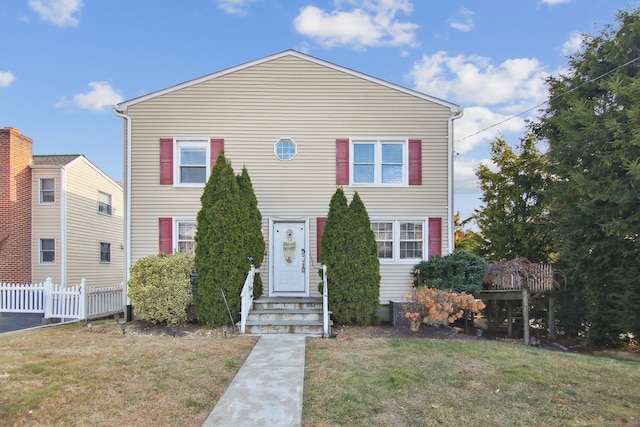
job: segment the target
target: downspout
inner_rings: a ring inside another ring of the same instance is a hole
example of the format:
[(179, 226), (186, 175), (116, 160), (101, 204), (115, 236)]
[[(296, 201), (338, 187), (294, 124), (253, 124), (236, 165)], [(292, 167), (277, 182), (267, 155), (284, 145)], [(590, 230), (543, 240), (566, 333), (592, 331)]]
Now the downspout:
[(460, 108), (456, 111), (453, 110), (448, 122), (448, 153), (450, 161), (451, 162), (448, 169), (448, 243), (448, 252), (453, 253), (455, 243), (454, 238), (455, 232), (454, 217), (455, 213), (454, 206), (454, 161), (455, 155), (453, 129), (453, 120), (455, 120), (463, 117), (464, 110)]
[(124, 281), (126, 300), (126, 305), (130, 306), (131, 302), (128, 296), (128, 281), (130, 277), (131, 257), (131, 215), (130, 211), (131, 201), (131, 142), (131, 117), (125, 114), (127, 107), (115, 105), (112, 108), (115, 115), (124, 119), (126, 124), (125, 141), (124, 153), (125, 161), (124, 181), (125, 187), (125, 202), (124, 206), (125, 212), (125, 281)]
[(60, 171), (60, 194), (61, 200), (60, 205), (60, 224), (61, 228), (60, 233), (60, 250), (61, 254), (60, 259), (60, 283), (63, 287), (67, 285), (67, 202), (66, 179), (66, 171), (65, 166), (61, 166)]

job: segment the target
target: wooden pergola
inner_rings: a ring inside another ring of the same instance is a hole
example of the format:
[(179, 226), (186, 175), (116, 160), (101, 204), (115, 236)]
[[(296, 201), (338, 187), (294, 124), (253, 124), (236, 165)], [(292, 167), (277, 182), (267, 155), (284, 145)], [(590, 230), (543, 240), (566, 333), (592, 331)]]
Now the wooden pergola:
[(557, 287), (557, 283), (554, 279), (554, 270), (551, 264), (535, 264), (522, 257), (518, 257), (512, 260), (494, 263), (489, 268), (485, 276), (483, 287), (479, 295), (483, 301), (494, 300), (507, 301), (508, 335), (512, 335), (512, 321), (513, 317), (511, 301), (522, 300), (522, 311), (524, 327), (524, 341), (527, 346), (530, 342), (529, 329), (529, 309), (528, 311), (530, 292), (549, 292), (549, 336), (555, 336), (555, 301), (552, 291)]

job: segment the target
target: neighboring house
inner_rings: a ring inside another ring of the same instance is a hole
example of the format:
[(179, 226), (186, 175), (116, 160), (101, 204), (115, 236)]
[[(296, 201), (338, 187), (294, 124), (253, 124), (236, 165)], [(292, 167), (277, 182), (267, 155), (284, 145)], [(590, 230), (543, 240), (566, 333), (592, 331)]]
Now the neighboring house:
[(124, 281), (124, 192), (122, 186), (111, 179), (82, 155), (32, 155), (32, 141), (13, 128), (0, 129), (0, 200), (0, 281), (14, 283), (42, 283), (46, 277), (51, 277), (54, 283), (75, 285), (84, 277), (89, 285), (114, 285)]
[[(343, 187), (349, 201), (357, 190), (366, 206), (378, 241), (382, 275), (380, 301), (387, 306), (390, 299), (404, 298), (410, 289), (412, 267), (421, 260), (453, 250), (453, 163), (452, 136), (453, 120), (463, 113), (458, 106), (295, 51), (290, 50), (129, 100), (114, 106), (114, 114), (125, 119), (127, 232), (127, 270), (136, 260), (153, 253), (192, 250), (201, 193), (221, 148), (237, 173), (246, 165), (251, 178), (263, 220), (266, 254), (261, 270), (265, 296), (318, 296), (318, 249), (331, 198), (338, 186)], [(283, 255), (283, 247), (294, 254)]]

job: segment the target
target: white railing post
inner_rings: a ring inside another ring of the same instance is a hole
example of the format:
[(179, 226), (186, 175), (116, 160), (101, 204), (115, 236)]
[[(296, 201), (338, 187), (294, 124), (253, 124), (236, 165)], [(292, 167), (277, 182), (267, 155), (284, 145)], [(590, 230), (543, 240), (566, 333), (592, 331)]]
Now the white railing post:
[(240, 333), (245, 333), (246, 329), (246, 324), (247, 318), (253, 302), (253, 287), (255, 272), (255, 268), (252, 264), (246, 279), (243, 289), (241, 293), (241, 312)]
[(322, 267), (323, 289), (323, 296), (322, 294), (323, 302), (323, 338), (329, 338), (330, 334), (329, 333), (329, 321), (328, 298), (328, 288), (327, 271), (327, 267), (323, 263)]
[(86, 310), (87, 306), (87, 302), (86, 279), (82, 277), (80, 285), (79, 305), (77, 315), (79, 319), (87, 319), (87, 314)]
[(47, 277), (44, 284), (44, 295), (45, 303), (44, 318), (51, 318), (53, 309), (53, 285), (51, 277)]

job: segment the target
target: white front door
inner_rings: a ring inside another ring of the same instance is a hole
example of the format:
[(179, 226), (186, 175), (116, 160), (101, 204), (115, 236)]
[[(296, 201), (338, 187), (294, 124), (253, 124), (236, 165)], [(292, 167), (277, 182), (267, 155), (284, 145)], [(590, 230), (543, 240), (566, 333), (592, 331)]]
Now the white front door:
[(273, 267), (273, 275), (270, 288), (270, 296), (308, 296), (309, 290), (307, 282), (308, 256), (306, 222), (278, 221), (273, 223), (272, 241)]

